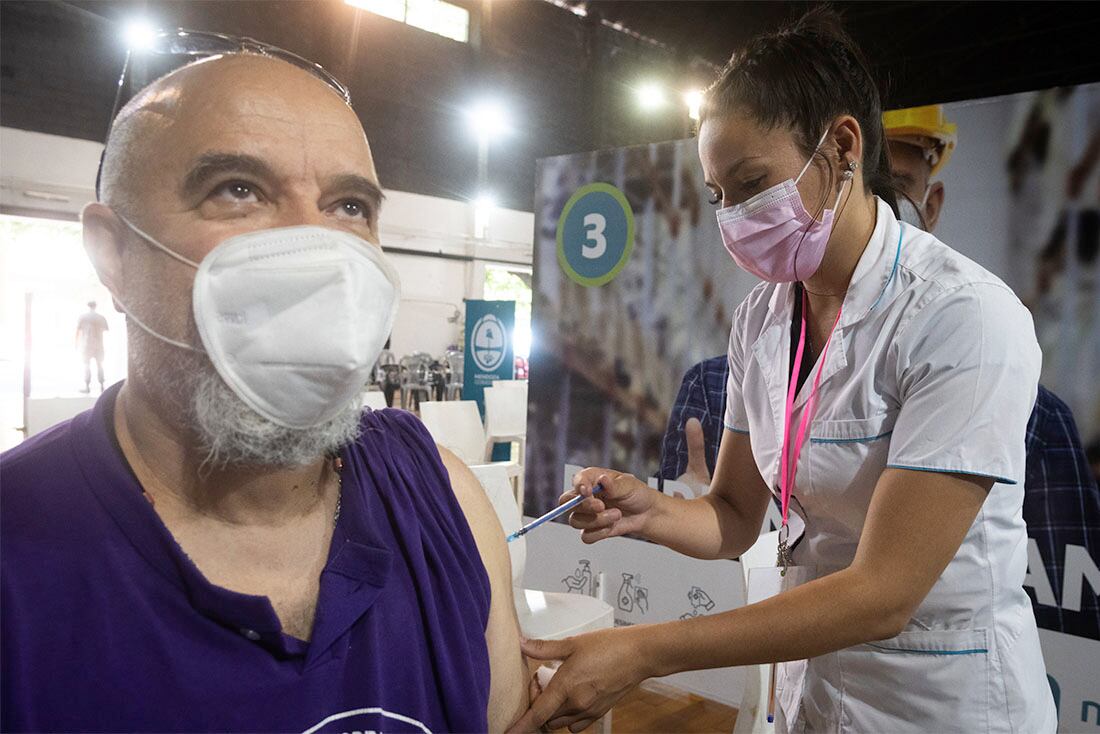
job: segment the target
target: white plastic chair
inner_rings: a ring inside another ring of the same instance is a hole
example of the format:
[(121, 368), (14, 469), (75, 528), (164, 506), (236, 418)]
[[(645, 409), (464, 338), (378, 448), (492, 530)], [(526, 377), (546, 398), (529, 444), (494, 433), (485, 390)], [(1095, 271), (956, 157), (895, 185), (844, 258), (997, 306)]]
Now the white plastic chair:
[[(767, 722), (767, 710), (769, 701), (771, 680), (771, 665), (756, 665), (748, 668), (742, 700), (734, 728), (734, 734), (772, 734), (775, 730), (775, 724)], [(746, 590), (748, 586), (749, 570), (753, 568), (774, 567), (778, 549), (778, 530), (760, 535), (752, 547), (741, 555), (740, 560)]]
[(517, 463), (520, 468), (516, 483), (516, 503), (522, 509), (524, 505), (524, 474), (523, 467), (525, 463), (527, 419), (527, 390), (525, 382), (522, 388), (493, 386), (485, 389), (484, 394), (486, 413), (486, 457), (491, 456), (492, 445), (499, 442), (518, 443)]
[(392, 351), (385, 349), (380, 353), (371, 373), (370, 384), (372, 386), (376, 385), (380, 388), (384, 388), (388, 373), (386, 368), (392, 368), (395, 372), (399, 369), (396, 358)]
[(363, 402), (363, 406), (375, 410), (382, 410), (388, 408), (384, 392), (377, 390), (370, 390), (362, 394)]
[(504, 467), (510, 479), (517, 480), (520, 475), (520, 467), (515, 461), (488, 463), (485, 433), (476, 401), (425, 401), (420, 406), (421, 419), (436, 442), (454, 453), (467, 465), (498, 465)]
[[(614, 624), (614, 610), (610, 605), (600, 599), (586, 595), (532, 590), (523, 588), (523, 580), (526, 558), (526, 539), (521, 537), (508, 544), (512, 570), (512, 581), (516, 611), (522, 633), (526, 638), (556, 640), (590, 631), (613, 628)], [(511, 493), (509, 479), (506, 469), (498, 463), (470, 467), (486, 491), (506, 535), (518, 530), (522, 524), (522, 517)], [(610, 732), (611, 712), (600, 720), (598, 728), (602, 732)]]
[(506, 380), (502, 379), (500, 380), (493, 380), (491, 387), (497, 387), (521, 389), (526, 393), (528, 382), (527, 380)]
[(417, 352), (400, 359), (401, 405), (405, 410), (411, 410), (414, 406), (419, 407), (422, 395), (424, 401), (429, 400), (431, 396), (431, 356)]
[(425, 401), (420, 404), (420, 417), (437, 443), (452, 451), (468, 465), (485, 463), (485, 433), (476, 401), (460, 401)]
[(464, 354), (460, 351), (448, 351), (445, 358), (449, 373), (448, 380), (446, 384), (446, 400), (460, 400), (464, 383)]

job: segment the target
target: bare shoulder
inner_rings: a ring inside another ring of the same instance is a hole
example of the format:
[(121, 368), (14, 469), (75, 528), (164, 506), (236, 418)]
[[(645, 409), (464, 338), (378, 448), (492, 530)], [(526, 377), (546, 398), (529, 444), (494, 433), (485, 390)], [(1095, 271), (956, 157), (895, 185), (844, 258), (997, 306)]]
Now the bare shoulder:
[(453, 491), (473, 533), (484, 562), (489, 568), (489, 557), (495, 559), (507, 557), (507, 548), (503, 541), (504, 533), (490, 500), (475, 475), (458, 457), (446, 448), (439, 446), (440, 456), (449, 475)]
[(491, 682), (488, 716), (489, 731), (503, 731), (525, 711), (529, 702), (527, 695), (528, 672), (520, 648), (519, 627), (513, 600), (511, 559), (504, 538), (504, 533), (491, 502), (477, 478), (461, 460), (445, 448), (439, 447), (440, 456), (448, 472), (453, 490), (469, 524), (491, 584), (492, 600), (486, 632), (486, 642), (490, 658)]

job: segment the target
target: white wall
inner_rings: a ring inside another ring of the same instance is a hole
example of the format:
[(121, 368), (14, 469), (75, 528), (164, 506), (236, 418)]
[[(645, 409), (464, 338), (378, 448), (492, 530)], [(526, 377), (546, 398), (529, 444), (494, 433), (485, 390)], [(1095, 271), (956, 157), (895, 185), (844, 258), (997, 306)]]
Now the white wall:
[(419, 350), (438, 355), (449, 345), (459, 343), (462, 322), (450, 323), (457, 309), (463, 314), (463, 298), (481, 298), (483, 294), (486, 262), (501, 262), (530, 265), (532, 259), (533, 215), (527, 212), (497, 210), (490, 214), (488, 240), (478, 240), (473, 237), (473, 209), (467, 203), (402, 192), (388, 192), (382, 211), (380, 230), (381, 239), (402, 279), (402, 305), (393, 334), (392, 350), (399, 355)]
[[(460, 324), (447, 321), (457, 310), (464, 311), (463, 299), (482, 297), (486, 262), (501, 262), (530, 265), (532, 259), (533, 215), (529, 212), (500, 209), (490, 214), (488, 238), (480, 240), (473, 238), (473, 207), (469, 203), (388, 190), (380, 221), (380, 237), (403, 281), (402, 303), (393, 337), (393, 350), (400, 355), (423, 350), (436, 355), (460, 339)], [(76, 218), (84, 204), (94, 199), (94, 182), (102, 145), (92, 142), (0, 127), (0, 210), (10, 213)]]

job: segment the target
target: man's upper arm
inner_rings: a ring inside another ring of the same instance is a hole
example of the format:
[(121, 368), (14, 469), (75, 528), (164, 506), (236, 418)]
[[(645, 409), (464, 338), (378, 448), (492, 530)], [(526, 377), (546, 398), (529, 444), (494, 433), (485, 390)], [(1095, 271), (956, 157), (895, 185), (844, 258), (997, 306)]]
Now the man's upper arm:
[(452, 452), (440, 447), (440, 454), (450, 476), (452, 487), (472, 531), (491, 583), (491, 605), (486, 631), (486, 641), (490, 660), (491, 678), (488, 717), (489, 731), (503, 731), (526, 711), (528, 704), (528, 674), (520, 648), (520, 633), (513, 600), (511, 564), (503, 530), (488, 498), (476, 477)]

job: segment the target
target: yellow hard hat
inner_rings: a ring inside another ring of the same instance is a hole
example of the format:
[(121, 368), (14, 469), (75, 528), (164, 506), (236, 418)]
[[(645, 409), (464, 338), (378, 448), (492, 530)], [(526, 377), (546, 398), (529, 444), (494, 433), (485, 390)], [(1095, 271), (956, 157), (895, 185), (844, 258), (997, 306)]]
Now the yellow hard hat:
[(931, 174), (934, 175), (947, 163), (957, 143), (957, 125), (946, 121), (942, 104), (935, 104), (883, 112), (883, 123), (887, 139), (909, 143), (922, 148), (932, 167)]

